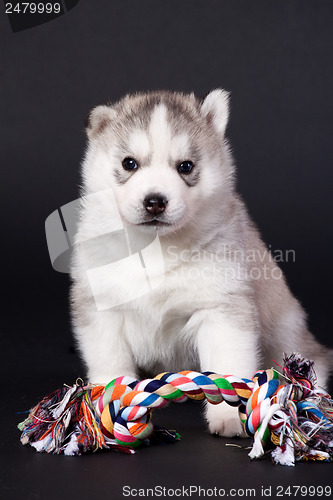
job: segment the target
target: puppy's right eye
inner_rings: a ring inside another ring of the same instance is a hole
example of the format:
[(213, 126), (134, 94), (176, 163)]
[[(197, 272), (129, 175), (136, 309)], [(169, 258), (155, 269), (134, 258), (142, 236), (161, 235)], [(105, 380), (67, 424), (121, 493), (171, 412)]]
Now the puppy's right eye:
[(136, 160), (132, 158), (128, 157), (127, 157), (122, 161), (122, 165), (125, 170), (132, 171), (137, 169), (138, 168), (138, 164)]

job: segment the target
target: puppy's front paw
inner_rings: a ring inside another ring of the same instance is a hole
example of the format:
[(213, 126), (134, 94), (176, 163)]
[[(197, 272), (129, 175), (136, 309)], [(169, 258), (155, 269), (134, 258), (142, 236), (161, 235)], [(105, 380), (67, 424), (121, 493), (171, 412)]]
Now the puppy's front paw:
[(221, 403), (217, 405), (208, 404), (206, 408), (206, 417), (208, 424), (209, 430), (212, 434), (216, 434), (225, 437), (246, 437), (243, 427), (238, 415), (238, 408), (232, 407), (225, 403)]

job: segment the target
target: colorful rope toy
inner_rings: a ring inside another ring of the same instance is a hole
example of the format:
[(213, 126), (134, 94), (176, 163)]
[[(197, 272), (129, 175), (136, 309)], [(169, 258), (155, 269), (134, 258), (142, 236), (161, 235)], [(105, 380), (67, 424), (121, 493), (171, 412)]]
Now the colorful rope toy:
[(265, 454), (264, 448), (270, 450), (274, 463), (293, 466), (298, 459), (333, 461), (333, 401), (330, 396), (315, 385), (316, 378), (312, 362), (295, 353), (285, 358), (284, 375), (288, 383), (280, 384), (277, 371), (272, 369), (258, 371), (251, 380), (238, 378), (234, 376), (222, 376), (212, 372), (201, 373), (190, 371), (158, 374), (154, 379), (147, 379), (139, 382), (128, 376), (117, 378), (105, 386), (84, 385), (80, 379), (73, 387), (63, 387), (46, 397), (30, 411), (28, 418), (17, 426), (22, 431), (21, 444), (31, 444), (36, 450), (68, 455), (74, 455), (105, 448), (134, 453), (134, 449), (144, 442), (172, 442), (181, 439), (176, 432), (153, 426), (151, 418), (153, 409), (165, 407), (170, 401), (183, 402), (189, 398), (200, 401), (205, 399), (212, 404), (218, 404), (224, 401), (233, 406), (239, 406), (239, 414), (248, 435), (253, 437), (253, 445), (249, 457), (258, 458)]

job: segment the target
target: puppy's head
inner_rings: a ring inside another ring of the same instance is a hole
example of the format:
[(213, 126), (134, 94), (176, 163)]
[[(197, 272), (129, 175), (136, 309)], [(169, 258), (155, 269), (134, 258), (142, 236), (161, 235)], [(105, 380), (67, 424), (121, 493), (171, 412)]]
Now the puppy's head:
[(175, 232), (184, 227), (196, 226), (205, 213), (212, 212), (217, 203), (222, 202), (223, 194), (232, 188), (233, 181), (232, 166), (224, 136), (228, 118), (228, 93), (222, 90), (214, 90), (203, 100), (197, 99), (193, 94), (189, 95), (167, 92), (156, 92), (127, 96), (117, 103), (98, 106), (91, 111), (87, 125), (87, 133), (89, 141), (87, 154), (83, 167), (84, 188), (86, 193), (112, 188), (118, 204), (118, 209), (125, 223), (142, 227), (146, 231), (157, 232), (161, 235)]

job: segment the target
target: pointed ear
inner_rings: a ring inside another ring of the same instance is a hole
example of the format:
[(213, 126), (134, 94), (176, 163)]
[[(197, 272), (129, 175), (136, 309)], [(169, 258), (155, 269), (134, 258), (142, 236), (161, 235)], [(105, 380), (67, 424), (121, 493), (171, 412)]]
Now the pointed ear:
[(201, 106), (201, 110), (206, 119), (208, 123), (212, 124), (218, 134), (223, 136), (228, 122), (229, 112), (229, 92), (222, 89), (215, 89), (208, 94), (203, 101)]
[(115, 116), (115, 111), (111, 105), (105, 104), (97, 106), (91, 110), (88, 116), (86, 123), (86, 131), (87, 135), (90, 140), (94, 138), (98, 135), (111, 123)]

